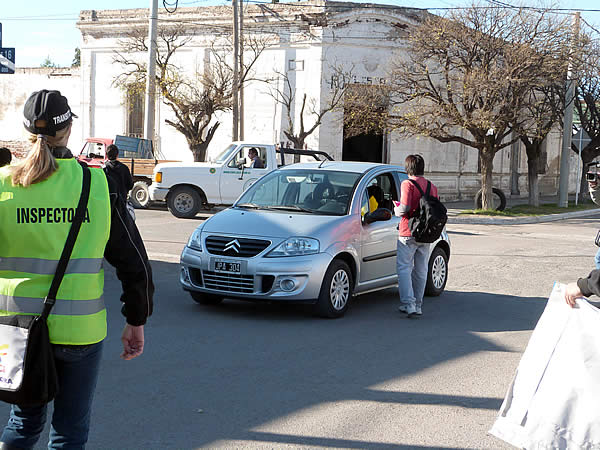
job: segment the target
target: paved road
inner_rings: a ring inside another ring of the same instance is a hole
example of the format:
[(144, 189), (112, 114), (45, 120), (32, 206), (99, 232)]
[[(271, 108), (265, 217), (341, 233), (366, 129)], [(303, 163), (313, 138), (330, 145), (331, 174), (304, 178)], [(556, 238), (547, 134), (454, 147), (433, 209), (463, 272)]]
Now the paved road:
[(95, 406), (89, 449), (287, 448), (509, 448), (487, 434), (530, 335), (555, 280), (568, 282), (592, 269), (598, 217), (541, 224), (502, 226), (457, 224), (449, 227), (453, 247), (447, 291), (440, 298), (426, 299), (421, 320), (408, 320), (396, 312), (396, 293), (393, 289), (357, 298), (344, 319), (326, 320), (313, 317), (307, 308), (228, 301), (217, 307), (199, 307), (178, 287), (178, 255), (189, 234), (200, 220), (177, 220), (164, 210), (138, 211), (138, 222), (153, 262), (156, 284), (155, 314), (146, 329), (147, 349), (142, 357), (129, 362), (119, 360), (121, 320), (117, 304), (119, 285), (111, 269), (107, 271), (107, 299), (114, 299), (109, 306), (109, 330)]

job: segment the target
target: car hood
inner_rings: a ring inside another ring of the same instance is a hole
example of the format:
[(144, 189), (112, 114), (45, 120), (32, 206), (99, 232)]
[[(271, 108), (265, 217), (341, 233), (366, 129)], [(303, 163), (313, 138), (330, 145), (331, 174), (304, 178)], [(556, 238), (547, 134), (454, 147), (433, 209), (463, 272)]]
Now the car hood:
[(276, 238), (286, 238), (294, 236), (298, 236), (319, 238), (322, 234), (325, 227), (329, 230), (336, 230), (336, 224), (340, 224), (349, 218), (346, 216), (330, 216), (273, 211), (249, 210), (229, 208), (218, 213), (206, 221), (202, 231), (206, 233), (214, 233), (241, 236), (250, 236)]

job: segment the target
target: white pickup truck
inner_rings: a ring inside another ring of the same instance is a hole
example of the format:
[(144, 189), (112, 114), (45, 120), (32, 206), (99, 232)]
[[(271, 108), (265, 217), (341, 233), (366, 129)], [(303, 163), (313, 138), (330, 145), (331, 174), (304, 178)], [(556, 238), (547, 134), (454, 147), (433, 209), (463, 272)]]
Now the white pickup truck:
[[(181, 218), (192, 218), (202, 209), (208, 209), (215, 205), (230, 205), (253, 183), (259, 178), (283, 165), (294, 163), (293, 155), (298, 158), (314, 160), (333, 160), (326, 152), (311, 150), (276, 149), (274, 145), (266, 144), (256, 144), (246, 141), (232, 142), (214, 159), (207, 162), (181, 163), (164, 163), (154, 166), (153, 181), (149, 188), (149, 193), (151, 201), (166, 201), (169, 211), (175, 216)], [(253, 167), (248, 153), (251, 148), (255, 148), (264, 167), (260, 168)]]

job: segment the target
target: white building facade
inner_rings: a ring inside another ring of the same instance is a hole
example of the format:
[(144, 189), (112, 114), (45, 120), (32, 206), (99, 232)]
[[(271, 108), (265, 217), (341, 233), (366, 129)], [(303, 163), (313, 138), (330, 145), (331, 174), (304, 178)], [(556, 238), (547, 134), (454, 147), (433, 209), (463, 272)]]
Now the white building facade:
[[(325, 106), (331, 95), (335, 67), (352, 72), (353, 83), (372, 84), (385, 83), (390, 62), (402, 57), (407, 35), (426, 12), (422, 10), (382, 5), (313, 0), (286, 4), (246, 5), (244, 13), (244, 34), (270, 37), (270, 43), (254, 65), (251, 79), (256, 80), (272, 79), (276, 72), (285, 73), (295, 92), (294, 117), (298, 120), (303, 95), (317, 105)], [(115, 78), (126, 69), (114, 62), (116, 53), (133, 29), (148, 33), (148, 9), (82, 11), (77, 25), (82, 34), (80, 70), (71, 78), (79, 81), (78, 91), (67, 93), (69, 100), (79, 117), (74, 138), (97, 137), (111, 138), (118, 134), (141, 135), (143, 131), (143, 95), (135, 97), (115, 85)], [(346, 139), (344, 135), (343, 115), (348, 112), (342, 109), (325, 115), (323, 122), (306, 140), (308, 147), (326, 151), (336, 159), (366, 160), (402, 164), (407, 154), (422, 153), (426, 162), (426, 174), (437, 184), (444, 200), (471, 199), (480, 187), (477, 150), (458, 143), (443, 144), (428, 138), (404, 138), (394, 133)], [(232, 9), (225, 6), (178, 8), (172, 15), (162, 9), (159, 14), (159, 27), (183, 26), (189, 42), (176, 52), (174, 62), (182, 72), (192, 75), (211, 62), (210, 46), (218, 37), (231, 36)], [(244, 139), (259, 143), (287, 142), (283, 132), (287, 122), (285, 109), (268, 94), (269, 85), (261, 81), (250, 81), (244, 85)], [(527, 169), (525, 153), (518, 145), (501, 150), (494, 159), (494, 186), (499, 187), (508, 195), (527, 195)], [(174, 118), (172, 111), (157, 96), (155, 144), (159, 158), (188, 161), (194, 160), (184, 136), (164, 121)], [(540, 176), (540, 192), (549, 196), (557, 191), (561, 135), (557, 132), (549, 137), (546, 147), (545, 165)], [(232, 140), (232, 114), (218, 113), (214, 119), (221, 123), (209, 146), (208, 155), (215, 155)], [(575, 190), (577, 155), (571, 153), (571, 191)], [(131, 56), (138, 61), (145, 62), (147, 55), (140, 52)], [(36, 80), (33, 90), (46, 87), (42, 80)], [(22, 110), (21, 100), (6, 106)], [(306, 128), (313, 124), (313, 119), (305, 113)], [(5, 78), (0, 80), (0, 89), (5, 89)], [(6, 119), (0, 116), (0, 126), (4, 126)]]

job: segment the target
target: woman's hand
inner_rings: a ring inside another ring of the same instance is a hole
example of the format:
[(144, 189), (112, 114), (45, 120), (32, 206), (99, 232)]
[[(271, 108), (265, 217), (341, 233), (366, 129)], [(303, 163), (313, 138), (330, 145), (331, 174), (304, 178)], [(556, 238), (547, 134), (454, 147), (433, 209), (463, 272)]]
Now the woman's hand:
[(568, 305), (575, 308), (576, 302), (576, 298), (583, 297), (583, 295), (578, 286), (577, 283), (570, 283), (566, 286), (565, 293), (565, 300)]
[(123, 331), (121, 340), (123, 344), (123, 352), (120, 356), (122, 359), (129, 360), (141, 355), (143, 353), (144, 345), (144, 326), (134, 326), (127, 324), (126, 325)]

